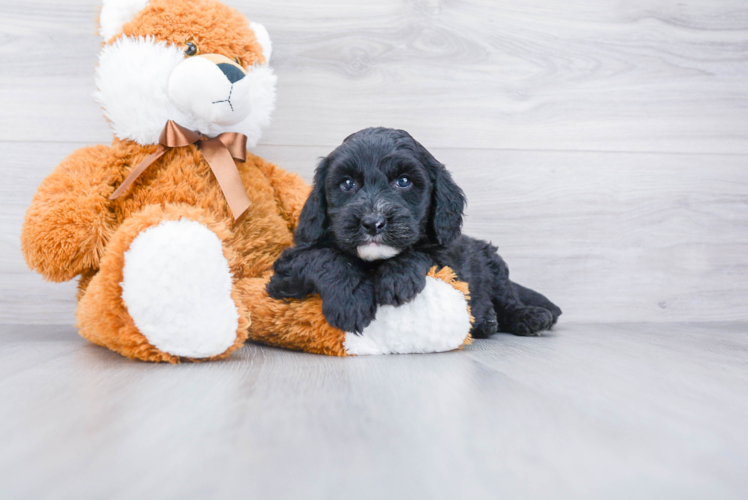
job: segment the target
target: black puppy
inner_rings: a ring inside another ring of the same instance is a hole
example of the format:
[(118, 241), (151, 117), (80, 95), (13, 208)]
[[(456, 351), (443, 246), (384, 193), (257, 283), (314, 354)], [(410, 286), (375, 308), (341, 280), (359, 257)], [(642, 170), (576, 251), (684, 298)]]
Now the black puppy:
[(424, 289), (427, 271), (434, 265), (451, 267), (460, 279), (469, 283), (471, 309), (475, 322), (471, 333), (475, 337), (487, 337), (499, 330), (519, 335), (535, 335), (550, 328), (562, 311), (542, 295), (510, 281), (508, 268), (492, 244), (461, 235), (465, 196), (444, 166), (405, 131), (382, 128), (369, 128), (353, 134), (320, 163), (316, 170), (313, 190), (302, 210), (294, 238), (295, 246), (285, 250), (274, 265), (274, 275), (266, 288), (270, 296), (277, 299), (300, 298), (317, 293), (323, 299), (323, 312), (329, 324), (345, 331), (360, 333), (375, 317), (377, 305), (407, 303)]

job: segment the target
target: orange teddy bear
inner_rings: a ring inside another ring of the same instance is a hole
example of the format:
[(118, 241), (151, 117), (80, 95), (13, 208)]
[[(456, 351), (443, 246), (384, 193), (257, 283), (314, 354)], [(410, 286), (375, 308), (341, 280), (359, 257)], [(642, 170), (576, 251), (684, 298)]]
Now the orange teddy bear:
[(173, 362), (224, 358), (249, 339), (280, 347), (330, 355), (441, 351), (455, 349), (469, 341), (470, 319), (466, 284), (457, 281), (450, 269), (432, 270), (425, 291), (401, 308), (381, 306), (373, 323), (359, 336), (330, 327), (322, 316), (320, 297), (288, 302), (272, 300), (264, 292), (274, 261), (292, 241), (292, 234), (310, 187), (295, 174), (286, 172), (245, 150), (255, 145), (274, 108), (276, 78), (270, 68), (271, 42), (265, 28), (215, 0), (104, 0), (99, 22), (104, 43), (96, 73), (96, 97), (115, 135), (112, 146), (92, 146), (75, 151), (44, 180), (28, 209), (22, 233), (22, 249), (29, 266), (51, 281), (66, 281), (80, 275), (77, 320), (82, 337), (137, 360)]

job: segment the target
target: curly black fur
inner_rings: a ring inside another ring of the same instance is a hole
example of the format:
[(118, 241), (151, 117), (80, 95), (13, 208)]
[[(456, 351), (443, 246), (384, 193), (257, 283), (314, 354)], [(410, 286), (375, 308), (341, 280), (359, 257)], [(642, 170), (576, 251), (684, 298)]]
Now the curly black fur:
[(321, 160), (315, 174), (313, 190), (302, 211), (294, 237), (295, 246), (285, 250), (274, 266), (274, 274), (267, 287), (270, 296), (278, 299), (301, 298), (318, 293), (323, 301), (323, 313), (330, 324), (343, 330), (360, 333), (375, 317), (377, 304), (399, 305), (410, 301), (424, 288), (427, 271), (434, 265), (451, 267), (460, 279), (469, 283), (471, 311), (476, 320), (471, 333), (476, 337), (488, 337), (498, 330), (519, 335), (536, 335), (554, 325), (562, 311), (544, 296), (510, 281), (508, 268), (493, 245), (461, 234), (465, 196), (444, 166), (405, 131), (382, 128), (369, 128), (351, 135), (327, 157)]

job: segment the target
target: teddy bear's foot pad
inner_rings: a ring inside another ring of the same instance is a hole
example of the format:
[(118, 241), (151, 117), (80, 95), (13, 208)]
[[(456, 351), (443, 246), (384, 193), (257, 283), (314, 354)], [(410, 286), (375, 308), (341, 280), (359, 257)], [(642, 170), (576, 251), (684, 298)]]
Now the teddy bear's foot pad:
[(456, 349), (463, 344), (471, 328), (471, 320), (467, 302), (463, 294), (444, 281), (427, 276), (425, 289), (410, 302), (400, 306), (384, 305), (379, 307), (374, 321), (359, 335), (349, 332), (345, 334), (344, 346), (348, 355), (397, 354), (442, 352)]
[(164, 221), (143, 231), (134, 239), (125, 255), (122, 286), (122, 298), (135, 325), (151, 344), (169, 354), (194, 358), (206, 358), (224, 353), (236, 341), (239, 318), (237, 307), (232, 298), (232, 274), (223, 252), (222, 243), (217, 235), (201, 223), (183, 218), (179, 220)]

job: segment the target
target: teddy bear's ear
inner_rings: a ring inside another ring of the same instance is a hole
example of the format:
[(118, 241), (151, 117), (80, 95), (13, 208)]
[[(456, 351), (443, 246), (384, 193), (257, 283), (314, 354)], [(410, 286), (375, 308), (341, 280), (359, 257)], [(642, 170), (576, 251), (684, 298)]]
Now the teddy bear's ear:
[(103, 4), (99, 19), (100, 23), (100, 34), (105, 41), (109, 40), (120, 32), (124, 25), (133, 20), (139, 11), (146, 7), (150, 0), (103, 0)]
[(263, 53), (266, 63), (269, 63), (272, 52), (272, 45), (269, 34), (266, 29), (262, 24), (252, 21), (249, 25), (254, 32), (258, 42), (262, 47)]

